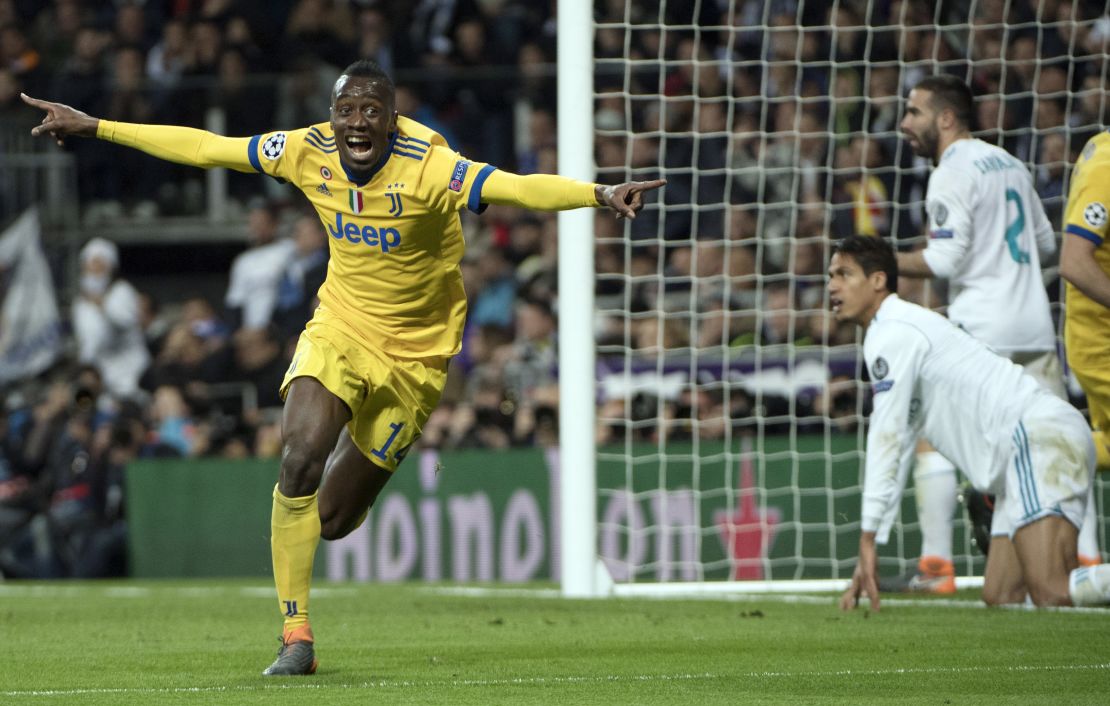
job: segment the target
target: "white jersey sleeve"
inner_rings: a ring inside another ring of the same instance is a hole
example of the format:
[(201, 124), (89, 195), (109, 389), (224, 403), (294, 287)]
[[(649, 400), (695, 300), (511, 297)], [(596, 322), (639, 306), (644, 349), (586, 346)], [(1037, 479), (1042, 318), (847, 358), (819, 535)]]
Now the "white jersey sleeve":
[(1041, 202), (1040, 198), (1031, 200), (1031, 207), (1033, 219), (1033, 230), (1038, 253), (1042, 267), (1052, 262), (1057, 250), (1056, 234)]
[(873, 407), (867, 439), (864, 486), (861, 513), (861, 527), (863, 531), (876, 532), (876, 542), (885, 544), (898, 513), (901, 499), (912, 463), (914, 449), (920, 426), (920, 399), (917, 393), (921, 368), (930, 347), (930, 342), (921, 330), (900, 321), (890, 321), (872, 325), (865, 338), (864, 355), (873, 387)]
[(976, 185), (969, 173), (952, 169), (943, 164), (930, 175), (926, 208), (928, 215), (928, 247), (922, 252), (926, 262), (936, 277), (948, 279), (955, 275), (971, 247), (974, 230), (973, 204)]

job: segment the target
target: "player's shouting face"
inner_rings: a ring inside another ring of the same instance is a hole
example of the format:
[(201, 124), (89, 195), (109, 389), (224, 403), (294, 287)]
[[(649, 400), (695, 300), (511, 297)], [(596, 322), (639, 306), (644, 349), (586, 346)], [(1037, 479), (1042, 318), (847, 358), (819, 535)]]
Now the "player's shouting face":
[(353, 173), (362, 174), (370, 172), (389, 151), (389, 135), (396, 130), (396, 117), (393, 87), (386, 82), (373, 78), (342, 75), (337, 81), (333, 91), (331, 111), (331, 122), (341, 162)]
[(910, 93), (905, 106), (904, 115), (899, 127), (916, 155), (933, 160), (938, 158), (939, 131), (937, 123), (938, 114), (932, 105), (932, 91), (913, 89)]

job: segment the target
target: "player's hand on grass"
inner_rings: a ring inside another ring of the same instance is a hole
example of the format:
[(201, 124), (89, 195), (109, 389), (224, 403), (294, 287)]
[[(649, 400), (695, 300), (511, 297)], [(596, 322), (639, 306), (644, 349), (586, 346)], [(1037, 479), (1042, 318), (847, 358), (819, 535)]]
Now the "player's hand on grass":
[(40, 100), (21, 93), (21, 97), (25, 103), (33, 107), (43, 110), (46, 114), (40, 125), (33, 128), (31, 132), (33, 136), (51, 135), (61, 146), (66, 136), (96, 137), (99, 120), (64, 104)]
[(875, 545), (874, 532), (864, 532), (861, 536), (859, 558), (849, 587), (842, 596), (840, 600), (840, 608), (846, 612), (857, 607), (861, 596), (865, 594), (870, 598), (870, 607), (872, 611), (878, 612), (880, 608), (879, 592), (877, 582), (877, 551)]
[(641, 182), (628, 182), (613, 186), (599, 185), (595, 186), (595, 196), (599, 204), (614, 209), (617, 218), (635, 219), (636, 213), (643, 208), (642, 193), (660, 188), (668, 182), (663, 179)]

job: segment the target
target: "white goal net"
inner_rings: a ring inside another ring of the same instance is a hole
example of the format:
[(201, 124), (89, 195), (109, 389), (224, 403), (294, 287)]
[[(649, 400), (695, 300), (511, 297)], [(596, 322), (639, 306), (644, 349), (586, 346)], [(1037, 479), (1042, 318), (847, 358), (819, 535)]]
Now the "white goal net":
[[(561, 307), (561, 325), (582, 328), (596, 343), (596, 408), (597, 548), (615, 582), (834, 579), (850, 577), (856, 555), (864, 422), (869, 403), (856, 331), (830, 320), (823, 273), (834, 238), (853, 232), (894, 238), (899, 248), (913, 248), (923, 232), (923, 200), (929, 165), (914, 156), (897, 132), (905, 95), (918, 79), (935, 72), (947, 72), (970, 81), (976, 98), (979, 137), (1001, 145), (1030, 166), (1048, 213), (1058, 230), (1070, 163), (1106, 118), (1106, 45), (1110, 27), (1107, 3), (1053, 0), (856, 1), (758, 0), (598, 0), (594, 6), (593, 47), (584, 31), (583, 51), (592, 52), (593, 81), (578, 106), (561, 105), (560, 120), (592, 101), (596, 174), (605, 183), (666, 177), (667, 186), (634, 223), (596, 218), (594, 314), (579, 316)], [(881, 555), (881, 573), (898, 573), (918, 556), (920, 538), (910, 489), (897, 531)], [(982, 574), (983, 558), (972, 543), (961, 511), (955, 537), (957, 575)], [(906, 282), (902, 294), (938, 307), (945, 301), (942, 288)], [(1058, 316), (1061, 284), (1052, 276), (1049, 290)]]

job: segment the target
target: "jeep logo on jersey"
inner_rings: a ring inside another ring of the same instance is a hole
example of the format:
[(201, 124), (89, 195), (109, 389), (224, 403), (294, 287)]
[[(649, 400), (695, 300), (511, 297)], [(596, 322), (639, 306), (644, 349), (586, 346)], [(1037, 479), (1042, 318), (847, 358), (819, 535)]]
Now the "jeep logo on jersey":
[(396, 228), (386, 227), (380, 229), (370, 225), (360, 226), (353, 222), (344, 222), (342, 213), (337, 213), (334, 227), (329, 224), (327, 228), (330, 235), (337, 240), (344, 239), (353, 244), (364, 244), (371, 247), (377, 247), (386, 254), (400, 246), (401, 242), (401, 234)]

